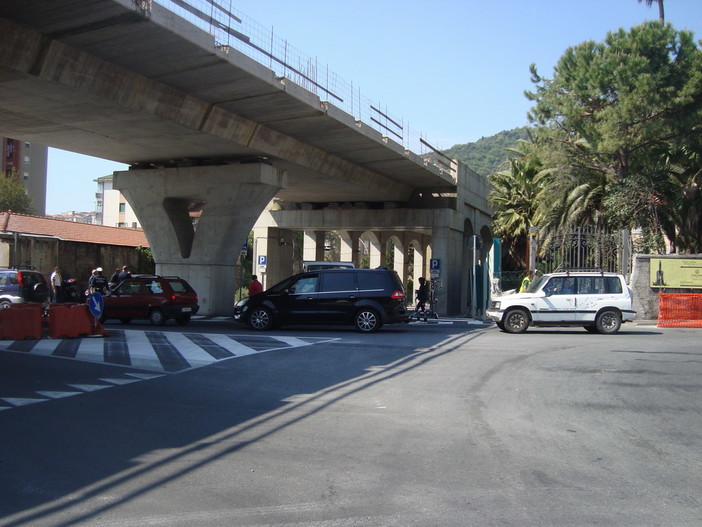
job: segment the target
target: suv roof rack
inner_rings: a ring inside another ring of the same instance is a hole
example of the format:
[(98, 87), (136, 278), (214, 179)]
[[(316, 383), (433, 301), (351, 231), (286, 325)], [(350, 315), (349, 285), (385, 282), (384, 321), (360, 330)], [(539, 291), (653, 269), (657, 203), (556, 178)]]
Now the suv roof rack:
[(553, 272), (564, 272), (568, 274), (572, 272), (597, 272), (603, 275), (606, 271), (599, 267), (576, 267), (558, 266)]

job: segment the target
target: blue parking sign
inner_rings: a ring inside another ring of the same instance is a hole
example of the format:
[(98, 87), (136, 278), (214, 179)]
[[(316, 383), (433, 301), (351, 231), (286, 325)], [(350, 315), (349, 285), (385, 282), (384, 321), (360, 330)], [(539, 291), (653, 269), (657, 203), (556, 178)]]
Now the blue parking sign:
[(266, 266), (267, 264), (267, 255), (258, 255), (258, 265), (261, 266)]
[(440, 259), (430, 259), (430, 270), (441, 270)]

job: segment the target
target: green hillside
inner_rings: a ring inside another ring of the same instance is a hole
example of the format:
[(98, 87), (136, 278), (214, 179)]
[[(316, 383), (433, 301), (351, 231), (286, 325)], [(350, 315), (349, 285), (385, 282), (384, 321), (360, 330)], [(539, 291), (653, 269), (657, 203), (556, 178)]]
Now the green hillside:
[(449, 157), (458, 159), (480, 175), (486, 176), (498, 170), (499, 166), (503, 163), (508, 156), (504, 149), (512, 148), (517, 144), (518, 140), (527, 138), (527, 127), (522, 127), (511, 130), (500, 132), (492, 136), (482, 138), (475, 142), (455, 145), (443, 152)]

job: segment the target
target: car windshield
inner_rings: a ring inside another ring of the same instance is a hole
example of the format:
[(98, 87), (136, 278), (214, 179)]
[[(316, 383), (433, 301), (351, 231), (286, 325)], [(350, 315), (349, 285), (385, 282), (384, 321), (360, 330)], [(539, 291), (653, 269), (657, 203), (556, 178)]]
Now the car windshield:
[(526, 292), (530, 293), (534, 293), (538, 291), (544, 283), (547, 278), (546, 274), (541, 276), (539, 277), (534, 279), (530, 284), (526, 291)]

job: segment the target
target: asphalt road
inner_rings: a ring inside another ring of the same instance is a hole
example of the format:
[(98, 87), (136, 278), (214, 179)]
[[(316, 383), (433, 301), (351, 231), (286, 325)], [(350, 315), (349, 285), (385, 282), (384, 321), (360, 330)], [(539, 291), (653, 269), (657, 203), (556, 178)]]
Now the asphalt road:
[[(628, 323), (617, 336), (592, 335), (581, 329), (529, 330), (525, 335), (507, 335), (493, 327), (461, 323), (388, 326), (375, 335), (361, 335), (347, 328), (314, 330), (287, 328), (261, 335), (229, 321), (195, 321), (189, 326), (107, 325), (113, 336), (82, 343), (0, 344), (0, 526), (7, 526), (435, 526), (702, 526), (702, 329), (667, 329)], [(177, 347), (184, 362), (168, 371), (146, 355)], [(128, 345), (103, 346), (119, 352), (96, 354), (93, 350), (114, 339)], [(140, 367), (113, 362), (127, 355)]]

